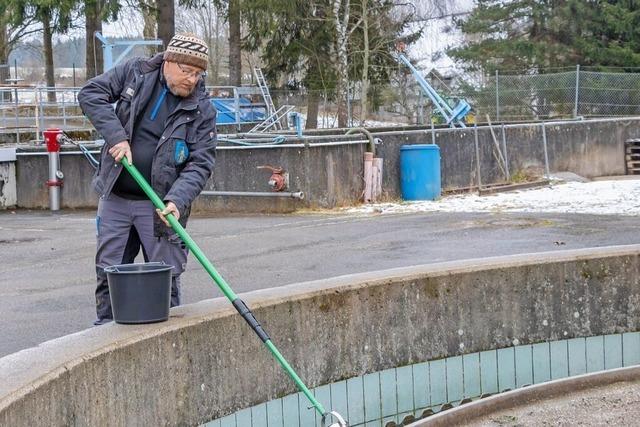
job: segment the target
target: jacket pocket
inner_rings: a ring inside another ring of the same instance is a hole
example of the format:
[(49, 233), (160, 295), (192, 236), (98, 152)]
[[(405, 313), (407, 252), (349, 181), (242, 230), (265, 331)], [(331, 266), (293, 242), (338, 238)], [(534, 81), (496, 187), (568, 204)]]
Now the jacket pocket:
[(174, 157), (174, 161), (177, 166), (184, 164), (188, 158), (189, 154), (189, 150), (186, 141), (182, 139), (175, 139)]
[(122, 124), (125, 129), (127, 129), (125, 124), (129, 122), (130, 115), (131, 109), (131, 97), (124, 94), (122, 94), (119, 99), (115, 106), (115, 113), (119, 120)]

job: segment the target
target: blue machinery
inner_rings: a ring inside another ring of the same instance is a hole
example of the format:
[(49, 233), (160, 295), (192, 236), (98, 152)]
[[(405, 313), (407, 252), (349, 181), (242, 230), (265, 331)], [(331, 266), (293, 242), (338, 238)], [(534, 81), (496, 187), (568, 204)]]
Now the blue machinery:
[(459, 100), (457, 104), (452, 108), (421, 75), (411, 63), (408, 58), (401, 54), (398, 54), (398, 59), (410, 69), (420, 86), (430, 99), (439, 112), (445, 120), (446, 124), (455, 127), (456, 124), (465, 129), (464, 119), (471, 109), (471, 106), (464, 100)]
[(217, 123), (221, 125), (234, 125), (238, 126), (242, 123), (257, 123), (261, 122), (267, 117), (265, 104), (261, 102), (256, 102), (256, 99), (263, 97), (257, 87), (248, 87), (218, 86), (210, 88), (211, 101), (218, 112), (217, 119)]
[[(104, 55), (104, 70), (105, 72), (117, 64), (136, 46), (147, 46), (151, 45), (162, 46), (162, 40), (126, 40), (110, 42), (99, 32), (97, 30), (94, 34), (102, 44)], [(125, 50), (113, 61), (113, 49), (117, 46), (125, 46)]]

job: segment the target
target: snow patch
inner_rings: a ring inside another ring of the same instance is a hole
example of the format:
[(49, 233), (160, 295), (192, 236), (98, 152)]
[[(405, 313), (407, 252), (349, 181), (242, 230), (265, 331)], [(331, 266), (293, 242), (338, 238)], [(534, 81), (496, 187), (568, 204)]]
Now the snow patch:
[(585, 183), (581, 182), (554, 183), (543, 188), (523, 190), (482, 196), (470, 194), (447, 196), (435, 201), (425, 201), (369, 204), (358, 207), (342, 209), (345, 213), (366, 214), (386, 214), (428, 212), (507, 212), (564, 213), (640, 216), (640, 176), (639, 179), (598, 181)]

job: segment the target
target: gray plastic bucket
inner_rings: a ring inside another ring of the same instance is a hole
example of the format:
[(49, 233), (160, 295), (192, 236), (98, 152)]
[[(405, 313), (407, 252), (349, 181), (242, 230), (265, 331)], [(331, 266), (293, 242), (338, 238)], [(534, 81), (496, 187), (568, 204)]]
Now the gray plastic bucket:
[(107, 276), (113, 315), (116, 323), (133, 324), (158, 322), (167, 320), (169, 316), (171, 288), (171, 271), (174, 267), (161, 262), (152, 262), (150, 263), (127, 264), (105, 267)]

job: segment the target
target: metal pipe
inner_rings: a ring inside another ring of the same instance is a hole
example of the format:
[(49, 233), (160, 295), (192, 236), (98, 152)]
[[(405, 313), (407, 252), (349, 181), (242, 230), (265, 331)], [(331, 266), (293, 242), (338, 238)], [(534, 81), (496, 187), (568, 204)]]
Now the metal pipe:
[(49, 202), (51, 211), (60, 211), (60, 186), (61, 184), (59, 178), (61, 173), (59, 170), (59, 157), (58, 152), (48, 152), (49, 162), (49, 169), (47, 185), (49, 189)]
[(304, 199), (304, 192), (254, 192), (232, 191), (211, 191), (205, 190), (200, 193), (200, 195), (205, 196), (227, 196), (250, 197), (265, 197), (288, 198), (292, 198), (300, 200)]
[[(46, 152), (16, 152), (16, 157), (29, 156), (44, 156), (49, 154)], [(84, 155), (84, 152), (80, 151), (64, 151), (57, 154), (62, 155), (77, 155), (79, 154)], [(100, 151), (88, 151), (89, 153), (94, 154), (100, 154)]]
[[(543, 122), (547, 125), (564, 125), (576, 123), (596, 123), (619, 122), (627, 122), (640, 120), (640, 116), (630, 116), (628, 117), (602, 118), (585, 120), (581, 117), (574, 119), (569, 119), (561, 121), (549, 121)], [(405, 134), (409, 134), (417, 132), (424, 132), (424, 129), (418, 128), (417, 129), (397, 131), (390, 131), (376, 132), (377, 135), (393, 134), (398, 135)], [(526, 128), (538, 125), (542, 122), (530, 122), (514, 124), (504, 124), (505, 128)], [(438, 132), (456, 132), (461, 130), (458, 128), (448, 128), (443, 127), (438, 128)]]
[(348, 130), (345, 135), (349, 135), (354, 133), (356, 132), (360, 132), (362, 133), (368, 138), (369, 142), (369, 151), (373, 153), (375, 156), (375, 143), (372, 135), (369, 131), (364, 128), (360, 127), (356, 127)]
[(269, 149), (278, 148), (309, 148), (327, 146), (357, 145), (360, 144), (370, 144), (370, 141), (358, 140), (360, 141), (346, 141), (338, 142), (316, 143), (312, 144), (308, 143), (292, 144), (262, 144), (247, 146), (220, 146), (216, 147), (216, 150), (247, 150), (260, 149), (271, 148)]
[[(216, 150), (244, 150), (263, 149), (286, 148), (309, 148), (327, 146), (360, 145), (358, 144), (369, 144), (371, 141), (363, 140), (359, 140), (357, 141), (329, 142), (325, 143), (303, 144), (305, 143), (297, 144), (264, 144), (249, 146), (220, 146), (216, 147)], [(42, 156), (46, 155), (46, 152), (19, 152), (16, 156)], [(62, 151), (60, 155), (79, 154), (84, 154), (82, 151)], [(88, 151), (92, 154), (99, 154), (99, 151)]]

